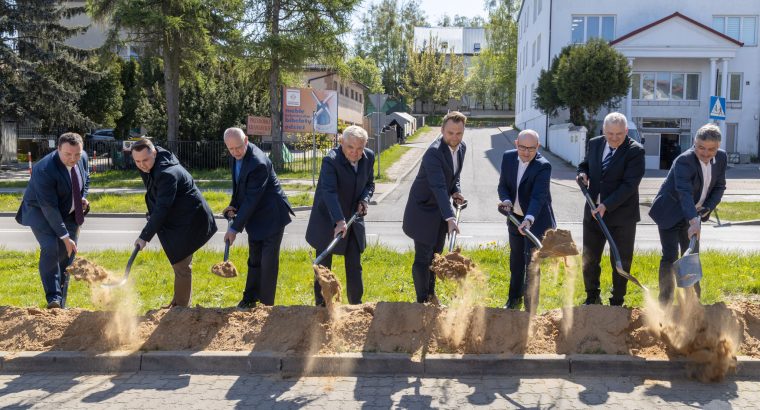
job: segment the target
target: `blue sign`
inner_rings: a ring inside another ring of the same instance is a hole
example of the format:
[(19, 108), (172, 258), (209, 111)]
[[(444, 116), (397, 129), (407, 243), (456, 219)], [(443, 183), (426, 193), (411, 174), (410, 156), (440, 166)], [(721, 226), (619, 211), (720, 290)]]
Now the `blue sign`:
[(716, 120), (726, 120), (726, 101), (724, 97), (712, 96), (710, 97), (709, 114), (709, 118)]

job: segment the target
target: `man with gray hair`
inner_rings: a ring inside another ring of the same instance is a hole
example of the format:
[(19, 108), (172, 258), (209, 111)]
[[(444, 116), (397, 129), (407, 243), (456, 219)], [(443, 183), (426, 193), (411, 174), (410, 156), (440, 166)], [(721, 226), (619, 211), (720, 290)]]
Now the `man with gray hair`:
[(249, 252), (248, 263), (248, 273), (242, 300), (238, 303), (238, 309), (254, 308), (257, 302), (270, 306), (274, 304), (279, 266), (279, 253), (285, 226), (290, 223), (293, 212), (274, 170), (272, 163), (264, 152), (248, 141), (241, 128), (228, 128), (224, 133), (224, 142), (232, 157), (231, 162), (233, 185), (233, 194), (229, 205), (223, 212), (224, 216), (229, 219), (236, 215), (223, 240), (232, 245), (238, 233), (245, 229), (248, 235)]
[[(595, 219), (600, 217), (605, 222), (619, 251), (623, 268), (626, 272), (630, 272), (633, 257), (636, 226), (640, 218), (638, 186), (646, 171), (643, 146), (629, 137), (626, 116), (617, 112), (611, 112), (605, 117), (603, 125), (603, 135), (590, 139), (587, 143), (586, 157), (577, 167), (577, 179), (587, 186), (591, 197), (595, 203), (596, 209), (593, 215), (588, 204), (584, 208), (583, 231), (583, 273), (586, 295), (585, 305), (602, 304), (600, 285), (601, 268), (600, 264), (603, 251), (607, 241), (601, 228)], [(610, 254), (612, 270), (612, 292), (609, 301), (612, 306), (622, 306), (627, 290), (627, 280), (614, 270), (615, 262)]]
[[(700, 238), (702, 221), (707, 221), (711, 213), (720, 202), (726, 187), (725, 174), (727, 166), (727, 153), (719, 149), (721, 140), (720, 129), (715, 124), (709, 123), (700, 128), (696, 133), (693, 146), (676, 158), (652, 205), (649, 214), (657, 224), (662, 248), (662, 255), (659, 267), (659, 302), (664, 305), (672, 303), (675, 278), (673, 264), (679, 256), (679, 245), (681, 255), (688, 248), (690, 240), (693, 236)], [(702, 291), (698, 281), (694, 286), (698, 297)], [(698, 252), (698, 244), (694, 252)]]
[[(356, 125), (345, 128), (339, 146), (329, 151), (323, 159), (312, 208), (306, 232), (306, 240), (320, 255), (339, 233), (343, 238), (336, 246), (332, 253), (344, 256), (346, 272), (346, 286), (349, 304), (362, 304), (363, 289), (361, 255), (366, 247), (366, 237), (363, 217), (367, 214), (368, 206), (375, 189), (373, 170), (375, 154), (366, 147), (368, 136), (364, 129)], [(315, 279), (314, 284), (316, 306), (326, 306), (319, 283)], [(323, 267), (331, 268), (332, 256), (328, 255), (322, 262)], [(351, 227), (347, 230), (347, 222), (355, 212), (359, 215)]]

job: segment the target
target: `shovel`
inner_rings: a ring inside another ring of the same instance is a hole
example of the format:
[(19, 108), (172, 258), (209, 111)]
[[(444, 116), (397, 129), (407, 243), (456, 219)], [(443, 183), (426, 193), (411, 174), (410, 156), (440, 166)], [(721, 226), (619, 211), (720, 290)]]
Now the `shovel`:
[[(325, 250), (315, 258), (312, 265), (318, 265), (329, 255), (330, 255), (337, 244), (342, 238), (343, 234), (342, 233), (338, 233)], [(346, 233), (348, 233), (348, 230), (355, 221), (359, 216), (359, 212), (355, 212), (349, 220), (346, 225)]]
[(691, 238), (689, 246), (681, 258), (674, 262), (673, 266), (676, 272), (676, 278), (677, 286), (683, 288), (691, 287), (701, 280), (703, 275), (699, 253), (694, 252), (697, 242), (697, 238), (695, 234)]
[[(518, 227), (520, 226), (520, 223), (511, 211), (507, 211), (506, 208), (499, 206), (498, 211), (504, 215), (507, 216), (508, 220)], [(542, 247), (542, 243), (529, 229), (525, 229), (524, 231), (529, 240), (534, 244), (536, 248), (540, 250)]]
[[(456, 204), (455, 222), (457, 226), (459, 225), (460, 215), (461, 211), (467, 207), (468, 203), (465, 199), (461, 204)], [(449, 253), (453, 252), (457, 234), (455, 229), (451, 234), (449, 245)]]
[(634, 277), (623, 269), (620, 255), (617, 247), (606, 225), (601, 217), (593, 213), (597, 209), (589, 193), (587, 187), (580, 178), (576, 180), (591, 210), (592, 214), (599, 224), (606, 238), (615, 262), (615, 270), (622, 276), (643, 289), (648, 292), (648, 288), (642, 284)]
[(135, 245), (135, 247), (127, 263), (125, 270), (124, 276), (120, 281), (106, 284), (101, 284), (101, 287), (106, 288), (112, 288), (119, 287), (125, 284), (127, 281), (130, 273), (131, 267), (140, 249), (139, 245)]
[[(238, 275), (236, 267), (229, 260), (229, 255), (230, 243), (225, 239), (225, 244), (223, 262), (219, 263), (213, 265), (211, 269), (212, 274), (225, 278), (235, 277)], [(229, 213), (224, 215), (225, 219), (227, 219), (228, 224), (227, 225), (229, 230), (234, 220), (235, 216), (234, 214)]]

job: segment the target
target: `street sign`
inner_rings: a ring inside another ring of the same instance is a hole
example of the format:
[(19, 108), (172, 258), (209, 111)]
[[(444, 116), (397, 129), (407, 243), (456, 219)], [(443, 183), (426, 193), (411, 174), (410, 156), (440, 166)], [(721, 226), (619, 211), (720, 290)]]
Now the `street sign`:
[(267, 136), (271, 135), (271, 117), (250, 116), (250, 114), (247, 118), (247, 123), (246, 132), (248, 135)]
[(387, 100), (388, 96), (387, 94), (369, 94), (370, 101), (375, 108), (374, 112), (378, 112), (382, 111), (383, 106)]
[(724, 97), (712, 96), (710, 97), (709, 114), (709, 118), (715, 120), (726, 120), (726, 101)]

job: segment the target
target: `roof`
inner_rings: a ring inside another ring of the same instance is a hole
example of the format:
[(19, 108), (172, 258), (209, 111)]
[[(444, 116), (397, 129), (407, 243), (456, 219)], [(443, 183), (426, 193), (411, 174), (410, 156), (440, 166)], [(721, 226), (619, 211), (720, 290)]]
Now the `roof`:
[(656, 21), (641, 27), (622, 36), (610, 42), (610, 45), (614, 45), (656, 26), (676, 17), (679, 17), (684, 20), (722, 38), (743, 47), (743, 42), (734, 39), (716, 30), (678, 12), (674, 13)]
[(416, 119), (409, 114), (404, 112), (394, 112), (390, 114), (392, 117), (396, 118), (400, 117), (400, 119), (405, 120), (405, 121), (415, 123)]

